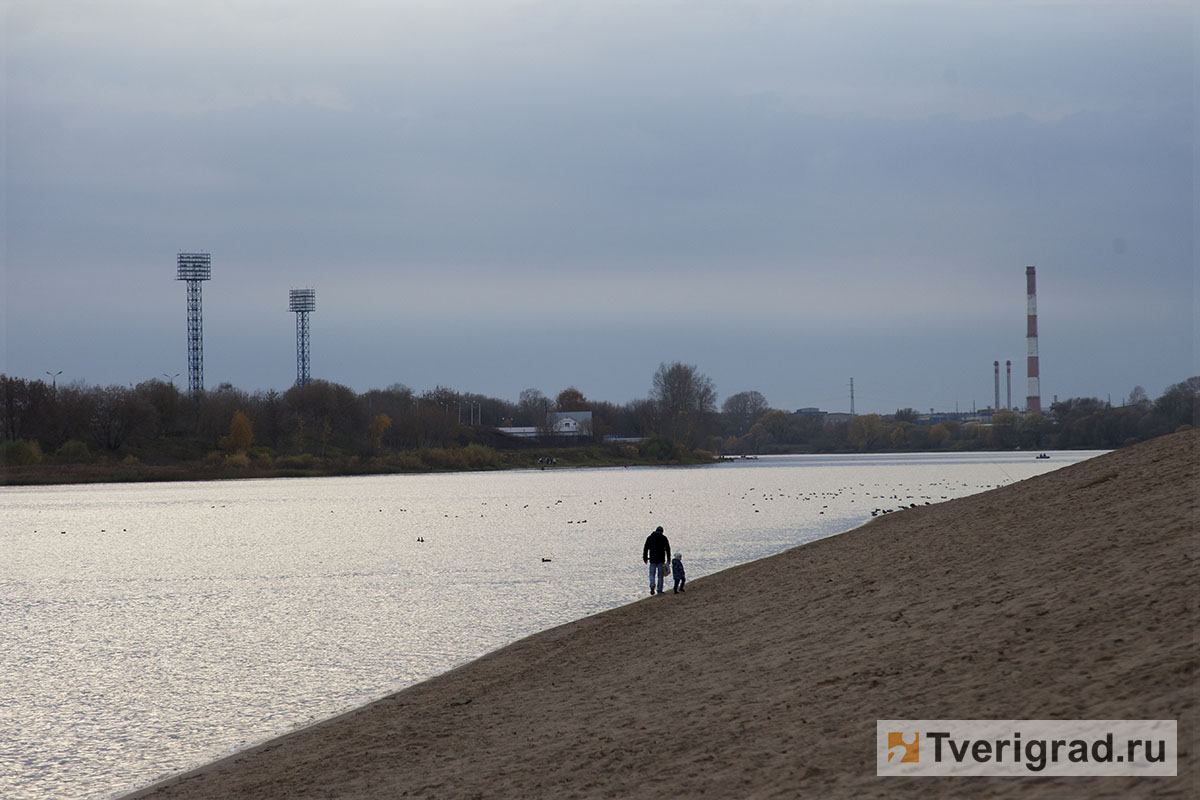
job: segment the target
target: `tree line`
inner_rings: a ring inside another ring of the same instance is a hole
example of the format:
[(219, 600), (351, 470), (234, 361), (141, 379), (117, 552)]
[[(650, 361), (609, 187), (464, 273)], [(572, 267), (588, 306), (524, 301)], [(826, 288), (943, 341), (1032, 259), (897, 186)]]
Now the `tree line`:
[[(661, 365), (652, 377), (647, 397), (622, 404), (589, 398), (572, 385), (551, 398), (535, 388), (523, 390), (515, 401), (440, 387), (418, 393), (403, 384), (357, 393), (346, 386), (319, 380), (283, 391), (246, 392), (226, 383), (192, 398), (169, 382), (156, 379), (130, 386), (59, 385), (0, 374), (0, 457), (4, 466), (114, 462), (160, 465), (205, 461), (227, 465), (311, 466), (319, 460), (340, 460), (391, 468), (482, 468), (499, 465), (497, 451), (580, 444), (579, 439), (555, 439), (547, 423), (549, 412), (587, 410), (593, 415), (583, 440), (620, 457), (669, 461), (692, 456), (897, 450), (1117, 448), (1197, 423), (1200, 378), (1194, 377), (1172, 386), (1153, 402), (1139, 386), (1118, 407), (1091, 397), (1055, 402), (1046, 414), (995, 413), (989, 425), (951, 417), (934, 422), (907, 408), (890, 415), (865, 414), (832, 425), (823, 416), (772, 409), (763, 394), (750, 390), (731, 395), (718, 407), (716, 385), (695, 366), (677, 362)], [(501, 426), (534, 427), (539, 437), (520, 441), (495, 430)]]

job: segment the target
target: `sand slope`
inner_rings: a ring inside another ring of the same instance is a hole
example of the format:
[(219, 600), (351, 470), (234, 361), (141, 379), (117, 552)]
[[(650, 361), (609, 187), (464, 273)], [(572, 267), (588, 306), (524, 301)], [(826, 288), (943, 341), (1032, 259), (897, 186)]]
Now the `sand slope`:
[[(1200, 430), (1166, 437), (984, 494), (880, 518), (859, 529), (689, 583), (687, 595), (652, 598), (544, 632), (369, 706), (257, 747), (136, 794), (156, 798), (610, 798), (690, 797), (737, 798), (958, 796), (963, 797), (1199, 797), (1195, 751), (1197, 666), (1197, 458)], [(882, 718), (1179, 719), (1179, 778), (896, 779), (875, 777), (875, 721)]]

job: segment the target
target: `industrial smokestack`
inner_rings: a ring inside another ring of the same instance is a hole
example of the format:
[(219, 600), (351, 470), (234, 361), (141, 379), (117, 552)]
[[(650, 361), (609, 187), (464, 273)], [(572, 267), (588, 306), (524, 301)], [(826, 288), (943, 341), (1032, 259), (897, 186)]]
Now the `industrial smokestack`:
[(1011, 382), (1012, 372), (1012, 360), (1006, 360), (1006, 410), (1012, 410), (1012, 386)]
[(994, 362), (994, 401), (993, 410), (999, 410), (1000, 391), (999, 362), (998, 360)]
[(1026, 405), (1029, 413), (1041, 413), (1039, 367), (1036, 292), (1036, 271), (1034, 266), (1028, 266), (1026, 270), (1027, 286), (1027, 396)]

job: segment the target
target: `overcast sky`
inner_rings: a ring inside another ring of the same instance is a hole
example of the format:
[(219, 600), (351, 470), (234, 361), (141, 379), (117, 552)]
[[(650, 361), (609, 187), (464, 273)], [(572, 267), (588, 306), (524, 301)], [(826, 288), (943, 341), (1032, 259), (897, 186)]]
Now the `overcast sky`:
[(858, 413), (992, 405), (992, 361), (1013, 360), (1013, 402), (1025, 401), (1025, 266), (1038, 267), (1043, 400), (1090, 395), (1118, 402), (1139, 383), (1151, 396), (1197, 372), (1195, 229), (1196, 14), (1190, 3), (1049, 3), (461, 2), (36, 2), (3, 3), (5, 237), (0, 372), (117, 385), (186, 372), (185, 285), (174, 280), (178, 250), (210, 251), (213, 279), (203, 285), (206, 384), (284, 390), (295, 381), (295, 317), (286, 310), (289, 288), (314, 287), (311, 375), (365, 390), (400, 382), (420, 392), (438, 385), (512, 399), (528, 386), (552, 396), (572, 384), (590, 398), (622, 402), (646, 396), (659, 362), (695, 363), (725, 396), (755, 388), (775, 407), (847, 410), (852, 377)]

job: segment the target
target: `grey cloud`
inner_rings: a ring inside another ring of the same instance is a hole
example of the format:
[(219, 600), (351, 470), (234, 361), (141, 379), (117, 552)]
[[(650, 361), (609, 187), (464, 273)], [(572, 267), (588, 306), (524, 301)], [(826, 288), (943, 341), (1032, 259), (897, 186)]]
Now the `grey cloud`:
[[(511, 352), (534, 346), (522, 327), (540, 308), (562, 348), (590, 348), (581, 318), (617, 319), (645, 339), (683, 330), (650, 355), (650, 371), (682, 342), (705, 342), (685, 357), (712, 372), (747, 370), (745, 352), (762, 351), (766, 366), (787, 355), (779, 341), (830, 337), (813, 374), (876, 360), (851, 334), (911, 331), (911, 352), (927, 351), (938, 339), (912, 326), (935, 317), (945, 330), (977, 324), (1021, 350), (1021, 273), (1026, 263), (1042, 264), (1045, 286), (1060, 292), (1059, 319), (1087, 320), (1110, 312), (1113, 297), (1133, 294), (1145, 300), (1099, 337), (1150, 345), (1157, 337), (1185, 337), (1191, 318), (1180, 287), (1192, 278), (1191, 179), (1193, 168), (1190, 16), (1167, 4), (1143, 9), (990, 5), (964, 10), (935, 6), (626, 5), (498, 4), (477, 12), (431, 4), (297, 4), (278, 9), (196, 6), (87, 7), (76, 18), (53, 4), (22, 5), (8, 38), (8, 254), (7, 367), (27, 371), (53, 349), (70, 351), (69, 331), (49, 343), (31, 333), (52, 308), (78, 313), (93, 303), (97, 273), (109, 308), (152, 326), (162, 323), (146, 306), (180, 304), (170, 261), (178, 248), (214, 251), (213, 314), (271, 309), (290, 283), (314, 284), (324, 299), (317, 327), (349, 382), (376, 383), (355, 324), (368, 325), (379, 339), (417, 337), (413, 326), (441, 318), (474, 335), (485, 325)], [(778, 317), (778, 326), (746, 334), (738, 354), (703, 329), (710, 319)], [(101, 330), (129, 359), (91, 360), (98, 375), (166, 357), (129, 346), (121, 324)], [(433, 358), (424, 376), (458, 358), (463, 381), (492, 369), (475, 348)], [(237, 361), (229, 379), (261, 386), (253, 348), (213, 347)], [(245, 324), (265, 340), (288, 322), (272, 310)], [(1130, 376), (1146, 363), (1132, 356), (1111, 369)], [(1184, 372), (1188, 359), (1177, 357), (1153, 370)], [(1012, 292), (1017, 322), (1008, 328), (1005, 293)], [(562, 360), (540, 344), (539, 365)], [(1065, 363), (1085, 386), (1100, 381)]]

